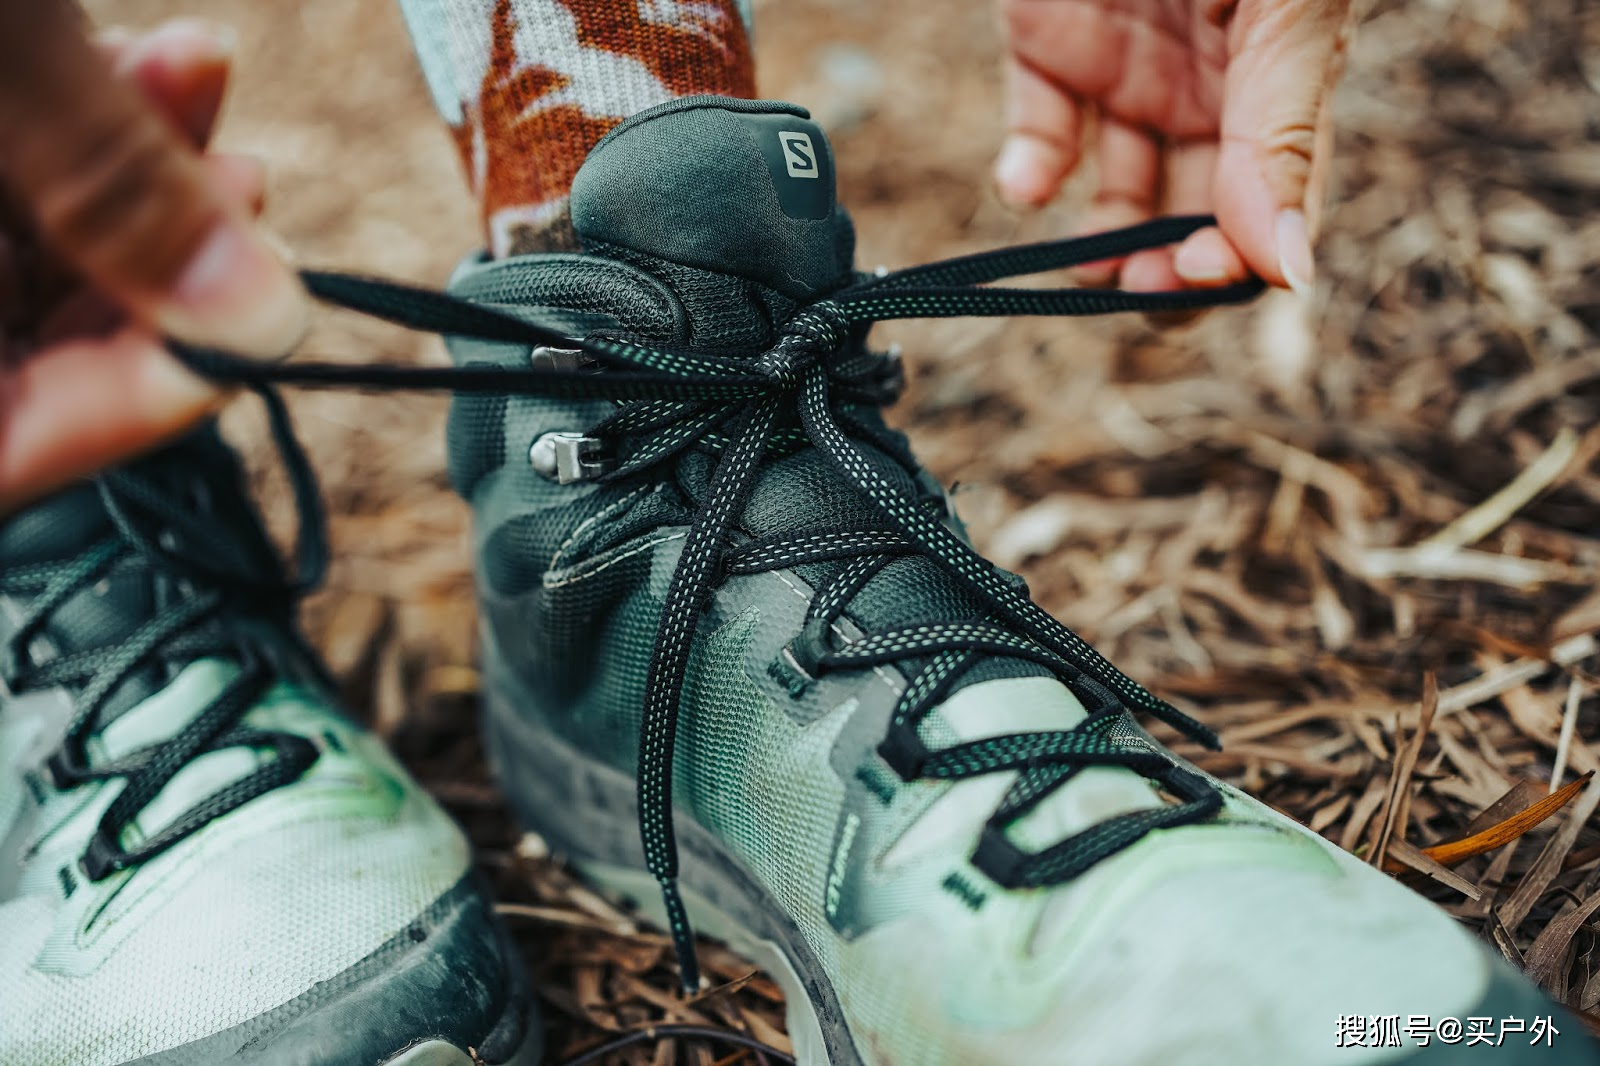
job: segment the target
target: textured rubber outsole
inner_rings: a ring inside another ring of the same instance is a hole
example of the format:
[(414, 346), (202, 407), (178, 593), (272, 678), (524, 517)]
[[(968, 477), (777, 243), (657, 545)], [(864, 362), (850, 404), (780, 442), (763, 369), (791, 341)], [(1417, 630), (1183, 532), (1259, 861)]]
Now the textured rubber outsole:
[[(538, 834), (595, 886), (631, 900), (649, 922), (665, 929), (665, 915), (658, 884), (645, 868), (638, 832), (635, 778), (580, 752), (556, 736), (528, 726), (492, 687), (485, 701), (484, 727), (490, 762), (522, 826)], [(799, 1066), (860, 1066), (861, 1061), (830, 981), (795, 927), (745, 867), (700, 825), (681, 817), (677, 825), (678, 848), (689, 858), (679, 885), (692, 923), (700, 933), (722, 941), (766, 971), (785, 991), (787, 1025)]]

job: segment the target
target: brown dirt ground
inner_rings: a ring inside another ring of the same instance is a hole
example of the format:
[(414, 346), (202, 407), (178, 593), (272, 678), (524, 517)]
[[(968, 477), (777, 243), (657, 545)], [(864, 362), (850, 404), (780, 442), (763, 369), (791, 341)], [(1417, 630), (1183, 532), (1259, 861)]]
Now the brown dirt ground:
[[(1577, 0), (1385, 0), (1370, 4), (1338, 102), (1339, 160), (1314, 300), (1275, 297), (1177, 331), (1137, 321), (941, 322), (886, 329), (909, 350), (913, 385), (897, 412), (931, 467), (950, 482), (981, 546), (1028, 577), (1040, 600), (1135, 676), (1221, 729), (1229, 750), (1200, 760), (1347, 847), (1398, 869), (1579, 1011), (1600, 1006), (1600, 936), (1588, 915), (1600, 889), (1600, 835), (1586, 824), (1600, 797), (1593, 785), (1531, 833), (1512, 815), (1544, 795), (1557, 762), (1564, 780), (1600, 765), (1592, 635), (1600, 629), (1600, 428), (1600, 7)], [(600, 1035), (663, 1020), (705, 1020), (784, 1045), (775, 988), (760, 976), (687, 1005), (674, 1000), (663, 944), (572, 884), (555, 864), (517, 856), (516, 836), (481, 768), (471, 720), (476, 685), (466, 515), (442, 476), (444, 400), (321, 394), (292, 398), (331, 508), (336, 564), (307, 618), (358, 712), (368, 716), (470, 830), (505, 901), (537, 908), (513, 920), (525, 934), (561, 1056), (595, 1045)], [(241, 29), (240, 71), (222, 143), (266, 157), (272, 169), (270, 223), (306, 261), (434, 283), (475, 240), (475, 213), (389, 0), (93, 0), (94, 14), (135, 26), (194, 12)], [(999, 140), (998, 35), (980, 0), (758, 0), (757, 54), (763, 92), (810, 105), (834, 133), (844, 197), (859, 225), (863, 263), (895, 265), (1070, 232), (1081, 187), (1060, 206), (1023, 219), (1001, 209), (987, 188), (986, 166)], [(435, 343), (330, 317), (307, 350), (350, 360), (442, 360)], [(712, 1063), (756, 1060), (684, 1041), (631, 1050), (614, 1061)], [(291, 525), (262, 447), (249, 449), (278, 533)], [(748, 968), (712, 950), (710, 971), (728, 981)], [(255, 412), (238, 410), (229, 428), (259, 444)]]

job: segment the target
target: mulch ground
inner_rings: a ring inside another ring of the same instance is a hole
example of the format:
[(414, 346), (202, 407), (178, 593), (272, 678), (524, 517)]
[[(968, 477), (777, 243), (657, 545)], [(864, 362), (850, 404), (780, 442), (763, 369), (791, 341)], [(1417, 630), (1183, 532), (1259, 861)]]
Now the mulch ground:
[[(1038, 599), (1131, 674), (1221, 731), (1224, 753), (1185, 753), (1438, 901), (1576, 1012), (1600, 1010), (1600, 833), (1589, 826), (1600, 792), (1587, 776), (1600, 766), (1600, 591), (1600, 7), (1580, 0), (1389, 1), (1370, 5), (1337, 106), (1340, 157), (1312, 301), (1281, 295), (1180, 328), (1138, 321), (938, 322), (882, 331), (907, 346), (912, 386), (896, 417), (946, 482), (981, 546), (1028, 577)], [(464, 509), (444, 483), (441, 399), (296, 396), (294, 410), (327, 489), (338, 561), (308, 620), (358, 712), (368, 717), (469, 830), (537, 975), (558, 1062), (619, 1034), (666, 1022), (732, 1030), (785, 1050), (781, 997), (773, 983), (713, 944), (702, 955), (716, 988), (687, 1004), (676, 996), (667, 941), (582, 887), (515, 830), (483, 769), (474, 729), (473, 619)], [(196, 9), (240, 24), (242, 70), (225, 142), (266, 156), (274, 171), (270, 219), (305, 260), (436, 282), (474, 238), (474, 213), (388, 0), (286, 0), (243, 8), (224, 0), (96, 0), (90, 9), (135, 24)], [(1069, 232), (1081, 188), (1054, 209), (1021, 219), (1001, 209), (987, 189), (986, 164), (998, 142), (997, 39), (985, 6), (788, 0), (756, 4), (763, 91), (810, 105), (834, 133), (844, 197), (860, 227), (863, 262), (895, 265)], [(330, 320), (307, 347), (349, 359), (441, 360), (431, 343)], [(606, 1061), (705, 1064), (761, 1061), (757, 1053), (701, 1040), (642, 1041)], [(280, 487), (259, 447), (252, 451), (276, 531), (290, 529)], [(239, 411), (230, 428), (259, 440), (254, 413)]]

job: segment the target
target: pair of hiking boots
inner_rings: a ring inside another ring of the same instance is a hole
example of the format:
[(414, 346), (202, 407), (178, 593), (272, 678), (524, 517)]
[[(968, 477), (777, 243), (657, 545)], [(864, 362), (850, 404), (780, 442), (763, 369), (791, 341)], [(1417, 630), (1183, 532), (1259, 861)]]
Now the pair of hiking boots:
[[(596, 885), (631, 898), (673, 934), (690, 985), (693, 929), (725, 940), (783, 985), (797, 1059), (808, 1066), (950, 1066), (980, 1063), (1142, 1066), (1596, 1062), (1582, 1029), (1429, 902), (1154, 743), (1129, 713), (1150, 712), (1205, 740), (1208, 732), (1128, 681), (1029, 601), (1023, 585), (970, 550), (941, 489), (878, 416), (895, 389), (896, 363), (864, 346), (871, 320), (927, 314), (1084, 312), (1114, 305), (973, 286), (1058, 263), (1059, 248), (1016, 249), (881, 277), (852, 273), (852, 228), (834, 198), (831, 154), (819, 128), (790, 106), (692, 97), (635, 116), (598, 145), (576, 178), (571, 219), (586, 251), (465, 264), (445, 297), (325, 276), (310, 279), (322, 295), (450, 335), (454, 361), (451, 386), (450, 478), (475, 511), (488, 750), (517, 816)], [(543, 1052), (530, 992), (457, 828), (370, 736), (337, 713), (326, 677), (295, 630), (295, 598), (319, 568), (315, 489), (274, 395), (264, 390), (306, 520), (299, 577), (285, 573), (243, 492), (240, 467), (213, 427), (35, 505), (0, 524), (0, 1065), (11, 1066), (314, 1064), (321, 1066), (531, 1066)], [(1341, 1018), (1554, 1018), (1558, 1039), (1470, 1052), (1455, 1044), (1342, 1040)], [(187, 352), (211, 372), (316, 377), (315, 369), (253, 369)], [(1076, 244), (1079, 259), (1115, 249)]]

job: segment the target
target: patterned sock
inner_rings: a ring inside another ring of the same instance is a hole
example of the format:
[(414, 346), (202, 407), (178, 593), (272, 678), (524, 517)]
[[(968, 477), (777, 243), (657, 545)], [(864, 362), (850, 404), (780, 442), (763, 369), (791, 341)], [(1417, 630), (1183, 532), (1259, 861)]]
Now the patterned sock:
[(699, 93), (754, 97), (753, 67), (749, 39), (749, 0), (399, 0), (436, 104), (453, 131), (482, 210), (491, 254), (496, 257), (577, 247), (568, 216), (568, 193), (577, 169), (598, 139), (630, 114), (672, 98)]

